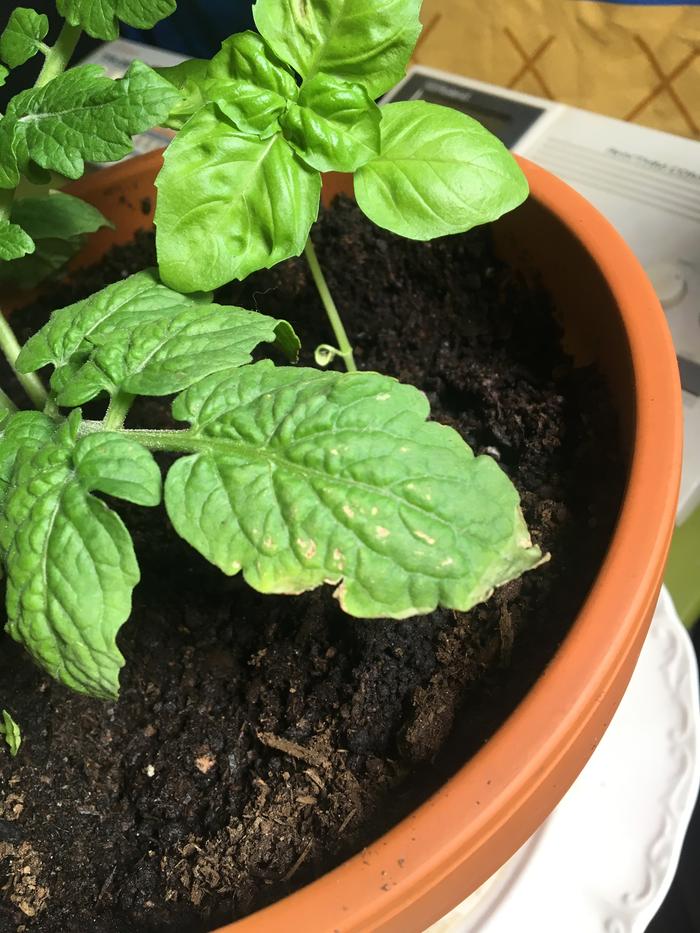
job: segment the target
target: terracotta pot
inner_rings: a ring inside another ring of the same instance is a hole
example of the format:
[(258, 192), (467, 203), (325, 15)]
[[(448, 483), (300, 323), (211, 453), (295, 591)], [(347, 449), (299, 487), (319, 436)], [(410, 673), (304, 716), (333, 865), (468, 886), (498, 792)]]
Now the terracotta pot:
[[(305, 933), (410, 932), (423, 930), (495, 873), (545, 819), (575, 779), (602, 736), (626, 688), (648, 628), (658, 594), (673, 525), (681, 463), (681, 396), (675, 355), (662, 310), (643, 271), (624, 241), (596, 210), (563, 182), (523, 159), (533, 195), (525, 205), (495, 225), (499, 244), (509, 259), (539, 276), (553, 296), (569, 346), (581, 361), (596, 360), (609, 382), (623, 431), (629, 476), (619, 519), (600, 571), (568, 636), (531, 691), (493, 737), (461, 770), (424, 804), (367, 849), (300, 891), (225, 929), (231, 933), (275, 933), (302, 928)], [(153, 180), (160, 163), (160, 154), (151, 154), (88, 177), (69, 189), (95, 204), (117, 224), (117, 230), (97, 233), (77, 264), (92, 262), (112, 243), (129, 240), (136, 229), (150, 225), (154, 199)], [(349, 187), (347, 179), (330, 177), (326, 194)]]

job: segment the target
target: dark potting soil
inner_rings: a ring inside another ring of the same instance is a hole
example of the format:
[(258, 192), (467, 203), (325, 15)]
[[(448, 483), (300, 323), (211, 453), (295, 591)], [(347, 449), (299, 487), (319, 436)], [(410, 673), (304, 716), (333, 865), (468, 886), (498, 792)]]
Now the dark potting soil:
[[(421, 387), (429, 395), (435, 417), (456, 427), (476, 450), (497, 456), (520, 491), (534, 539), (553, 555), (550, 563), (514, 582), (468, 614), (446, 611), (402, 622), (355, 620), (342, 615), (327, 589), (295, 598), (264, 597), (222, 575), (175, 536), (163, 511), (117, 506), (133, 533), (143, 577), (119, 641), (127, 660), (119, 703), (107, 704), (77, 696), (46, 678), (7, 636), (0, 645), (0, 701), (21, 725), (25, 742), (16, 760), (0, 749), (0, 933), (141, 933), (206, 931), (281, 897), (337, 864), (411, 809), (487, 740), (543, 668), (573, 620), (601, 560), (615, 519), (623, 479), (616, 432), (604, 384), (594, 370), (575, 370), (563, 354), (546, 295), (527, 286), (494, 258), (487, 230), (424, 244), (403, 241), (372, 227), (351, 203), (342, 200), (322, 216), (313, 239), (356, 348), (359, 367), (384, 371)], [(314, 345), (332, 339), (304, 262), (294, 259), (224, 291), (219, 299), (290, 319), (302, 337), (308, 364)], [(86, 273), (13, 318), (23, 339), (45, 321), (48, 312), (153, 262), (153, 238), (145, 233)], [(130, 423), (162, 424), (168, 413), (160, 400), (134, 408)]]

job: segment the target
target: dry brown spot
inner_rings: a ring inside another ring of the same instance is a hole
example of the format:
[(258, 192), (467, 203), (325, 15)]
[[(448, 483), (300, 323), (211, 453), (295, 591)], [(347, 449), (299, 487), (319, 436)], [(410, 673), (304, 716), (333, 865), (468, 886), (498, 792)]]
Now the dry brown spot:
[(0, 864), (7, 863), (2, 865), (4, 882), (0, 888), (0, 894), (11, 902), (27, 917), (35, 917), (44, 907), (49, 895), (49, 888), (39, 882), (43, 866), (42, 862), (30, 843), (24, 842), (18, 845), (0, 842)]
[(0, 818), (9, 821), (16, 821), (22, 813), (24, 808), (24, 796), (21, 794), (10, 793), (3, 801), (0, 801)]
[(195, 760), (195, 766), (201, 773), (206, 774), (214, 767), (216, 760), (215, 756), (209, 752), (205, 752), (197, 757)]

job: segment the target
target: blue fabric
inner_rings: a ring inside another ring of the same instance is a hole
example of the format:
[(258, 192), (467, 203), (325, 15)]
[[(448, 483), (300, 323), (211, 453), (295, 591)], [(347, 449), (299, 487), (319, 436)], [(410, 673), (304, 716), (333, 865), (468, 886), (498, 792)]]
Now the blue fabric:
[(122, 27), (122, 36), (194, 57), (209, 58), (218, 50), (223, 40), (232, 34), (253, 27), (252, 0), (179, 0), (176, 12), (150, 30), (137, 30), (130, 27)]

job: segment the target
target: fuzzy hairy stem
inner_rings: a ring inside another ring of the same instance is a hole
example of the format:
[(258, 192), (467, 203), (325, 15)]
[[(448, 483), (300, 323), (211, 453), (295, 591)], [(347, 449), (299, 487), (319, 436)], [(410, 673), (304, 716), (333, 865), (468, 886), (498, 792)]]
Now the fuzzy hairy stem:
[(81, 34), (81, 28), (65, 22), (54, 45), (47, 50), (44, 64), (35, 83), (35, 87), (41, 87), (60, 74), (65, 70), (71, 58)]
[(106, 414), (103, 422), (105, 430), (114, 430), (122, 427), (129, 410), (135, 398), (133, 394), (123, 391), (118, 391), (110, 400)]
[(12, 329), (4, 314), (0, 310), (0, 348), (21, 385), (37, 409), (43, 410), (48, 398), (46, 390), (36, 373), (26, 374), (16, 372), (15, 363), (20, 350), (20, 346)]

